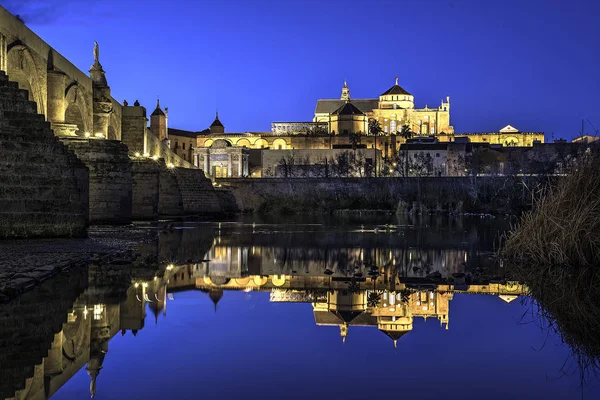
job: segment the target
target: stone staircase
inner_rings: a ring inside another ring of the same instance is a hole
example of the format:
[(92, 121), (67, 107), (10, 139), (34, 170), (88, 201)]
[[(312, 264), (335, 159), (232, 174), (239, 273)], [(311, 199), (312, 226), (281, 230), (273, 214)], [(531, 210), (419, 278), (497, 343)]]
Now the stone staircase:
[(10, 82), (6, 73), (0, 70), (0, 237), (22, 237), (85, 236), (87, 223), (88, 193), (88, 171), (84, 164), (55, 137), (43, 115), (37, 114), (36, 103), (29, 101), (27, 91), (19, 89), (17, 82)]
[(29, 379), (33, 377), (35, 368), (42, 363), (43, 359), (48, 356), (55, 334), (61, 331), (74, 302), (87, 286), (87, 269), (81, 268), (47, 281), (43, 284), (6, 305), (0, 305), (0, 362), (0, 399), (12, 398), (16, 392), (25, 388)]

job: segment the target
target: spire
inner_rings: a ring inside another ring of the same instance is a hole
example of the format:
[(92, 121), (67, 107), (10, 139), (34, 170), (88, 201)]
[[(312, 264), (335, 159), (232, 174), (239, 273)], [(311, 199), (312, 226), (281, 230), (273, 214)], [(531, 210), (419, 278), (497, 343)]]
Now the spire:
[(397, 340), (395, 340), (393, 342), (395, 350), (397, 347)]
[(395, 85), (398, 85), (398, 78), (396, 75), (395, 80)]
[(342, 86), (342, 91), (340, 99), (341, 100), (349, 101), (350, 99), (350, 93), (349, 88), (348, 88), (346, 79), (344, 79), (343, 88)]
[(157, 104), (156, 108), (151, 115), (151, 116), (155, 116), (157, 115), (161, 116), (165, 116), (165, 114), (162, 110), (160, 106), (160, 101), (157, 95)]

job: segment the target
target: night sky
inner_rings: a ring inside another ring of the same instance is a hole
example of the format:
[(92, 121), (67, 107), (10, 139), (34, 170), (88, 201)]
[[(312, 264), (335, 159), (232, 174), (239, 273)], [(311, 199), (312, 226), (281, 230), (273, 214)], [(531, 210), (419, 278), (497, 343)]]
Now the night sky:
[(376, 97), (392, 85), (396, 75), (404, 88), (415, 95), (416, 107), (436, 107), (447, 94), (451, 97), (451, 121), (457, 132), (496, 131), (509, 123), (524, 131), (545, 131), (547, 140), (577, 137), (586, 118), (585, 132), (592, 135), (600, 125), (600, 85), (598, 77), (600, 60), (600, 1), (514, 0), (496, 1), (470, 0), (361, 1), (355, 0), (277, 0), (197, 1), (181, 0), (159, 1), (107, 0), (100, 2), (73, 0), (48, 1), (12, 0), (1, 2), (11, 12), (20, 14), (30, 28), (85, 72), (92, 63), (93, 40), (100, 43), (101, 60), (115, 99), (139, 100), (152, 112), (158, 95), (170, 112), (170, 127), (201, 131), (212, 122), (216, 108), (228, 132), (268, 131), (273, 121), (310, 121), (318, 98), (338, 98), (345, 77), (354, 98)]

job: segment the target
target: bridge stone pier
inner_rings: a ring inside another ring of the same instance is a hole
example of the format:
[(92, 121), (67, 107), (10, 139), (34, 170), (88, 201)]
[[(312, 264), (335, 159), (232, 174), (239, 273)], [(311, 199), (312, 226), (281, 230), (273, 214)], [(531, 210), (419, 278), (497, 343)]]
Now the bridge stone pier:
[[(161, 215), (212, 214), (222, 212), (219, 197), (202, 171), (172, 152), (168, 141), (157, 136), (148, 128), (145, 108), (136, 101), (134, 105), (121, 104), (112, 97), (105, 70), (100, 62), (100, 46), (94, 42), (92, 63), (88, 75), (80, 70), (28, 28), (18, 19), (0, 6), (0, 91), (0, 200), (13, 205), (0, 209), (0, 236), (52, 236), (79, 235), (89, 223), (128, 224), (135, 218), (157, 218)], [(47, 151), (37, 144), (33, 147), (24, 144), (41, 142), (35, 135), (41, 129), (55, 137)], [(49, 193), (54, 192), (54, 196), (38, 193), (33, 188), (25, 190), (22, 182), (45, 181)], [(158, 183), (153, 192), (147, 190), (152, 169), (158, 171)], [(83, 217), (58, 218), (74, 210), (85, 209)], [(51, 231), (54, 219), (69, 221), (62, 228)], [(61, 165), (61, 178), (70, 179), (69, 187), (57, 179), (57, 165)], [(135, 168), (132, 161), (144, 159)], [(40, 221), (45, 228), (33, 227)], [(29, 200), (14, 203), (16, 198)]]

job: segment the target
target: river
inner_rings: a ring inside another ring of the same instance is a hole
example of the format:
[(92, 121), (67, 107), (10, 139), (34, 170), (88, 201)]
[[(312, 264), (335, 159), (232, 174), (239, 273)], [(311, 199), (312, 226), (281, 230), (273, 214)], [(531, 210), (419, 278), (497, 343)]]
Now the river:
[[(414, 218), (369, 215), (339, 218), (297, 217), (293, 219), (245, 217), (231, 221), (175, 223), (159, 229), (159, 240), (139, 245), (139, 254), (156, 254), (156, 262), (145, 267), (125, 265), (91, 266), (62, 273), (0, 308), (5, 324), (0, 329), (0, 398), (85, 399), (94, 394), (97, 399), (194, 399), (280, 398), (299, 399), (354, 399), (398, 397), (421, 399), (563, 399), (600, 397), (600, 385), (593, 378), (581, 388), (578, 370), (560, 336), (541, 327), (534, 301), (527, 297), (527, 285), (511, 280), (493, 256), (510, 221), (500, 219), (435, 217)], [(154, 224), (138, 224), (139, 229), (158, 230)]]

